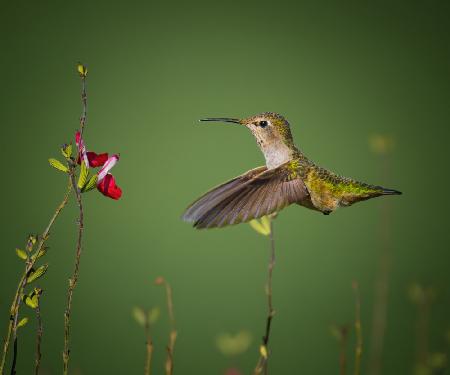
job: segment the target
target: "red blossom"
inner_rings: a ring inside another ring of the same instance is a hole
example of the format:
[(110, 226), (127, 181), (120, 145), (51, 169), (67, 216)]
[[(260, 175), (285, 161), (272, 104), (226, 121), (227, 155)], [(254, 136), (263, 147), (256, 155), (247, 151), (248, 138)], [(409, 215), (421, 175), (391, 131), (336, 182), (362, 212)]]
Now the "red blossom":
[[(87, 154), (87, 158), (89, 163), (89, 167), (95, 168), (100, 167), (104, 165), (108, 158), (108, 153), (104, 153), (98, 154), (97, 153), (88, 151), (86, 154)], [(80, 161), (80, 157), (78, 157), (77, 163), (80, 164), (81, 160)]]
[(102, 194), (113, 199), (117, 200), (121, 197), (122, 193), (122, 192), (121, 188), (116, 185), (114, 176), (108, 173), (102, 180), (98, 183), (97, 188)]
[(97, 187), (100, 192), (106, 196), (116, 200), (120, 198), (122, 194), (122, 190), (116, 184), (114, 178), (109, 172), (119, 160), (119, 155), (112, 155), (104, 164), (100, 171), (98, 172)]
[(104, 195), (113, 199), (118, 200), (122, 194), (121, 188), (117, 186), (113, 175), (109, 173), (109, 172), (117, 162), (119, 159), (119, 155), (113, 155), (109, 158), (107, 153), (98, 154), (94, 152), (87, 152), (83, 140), (79, 132), (76, 132), (76, 143), (79, 149), (78, 164), (82, 163), (80, 162), (82, 157), (86, 166), (94, 168), (98, 167), (102, 167), (97, 174), (97, 189)]

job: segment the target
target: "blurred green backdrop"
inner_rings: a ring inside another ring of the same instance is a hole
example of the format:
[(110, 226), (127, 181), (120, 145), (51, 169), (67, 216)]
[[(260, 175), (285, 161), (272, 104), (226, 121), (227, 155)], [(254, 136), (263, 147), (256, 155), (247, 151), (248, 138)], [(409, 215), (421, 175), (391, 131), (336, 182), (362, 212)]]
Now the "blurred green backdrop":
[[(232, 364), (248, 375), (255, 366), (266, 314), (265, 284), (269, 242), (245, 225), (219, 230), (197, 231), (178, 219), (186, 205), (209, 188), (264, 162), (252, 137), (245, 129), (226, 125), (199, 125), (196, 120), (205, 116), (243, 117), (264, 111), (276, 111), (288, 117), (298, 146), (316, 162), (341, 174), (404, 191), (404, 195), (365, 202), (327, 217), (298, 207), (287, 208), (276, 220), (277, 261), (274, 277), (274, 302), (277, 313), (273, 324), (271, 374), (338, 374), (338, 344), (329, 331), (330, 325), (354, 322), (353, 279), (360, 283), (364, 340), (363, 373), (367, 373), (375, 286), (380, 255), (383, 204), (389, 204), (392, 264), (382, 374), (409, 374), (414, 372), (416, 309), (406, 294), (412, 281), (435, 287), (437, 294), (430, 317), (430, 351), (446, 351), (445, 335), (450, 326), (448, 199), (448, 157), (450, 78), (450, 32), (448, 3), (436, 1), (318, 2), (215, 2), (202, 0), (186, 2), (11, 2), (2, 4), (0, 31), (2, 85), (1, 92), (1, 236), (2, 240), (0, 297), (1, 335), (6, 331), (9, 305), (22, 267), (13, 250), (22, 246), (28, 233), (42, 231), (67, 186), (63, 175), (48, 167), (47, 158), (58, 156), (59, 145), (72, 139), (78, 124), (80, 83), (74, 68), (78, 59), (88, 65), (89, 121), (85, 132), (88, 149), (121, 153), (121, 160), (113, 172), (125, 194), (118, 203), (93, 192), (86, 196), (86, 233), (80, 280), (74, 296), (71, 369), (77, 374), (131, 374), (143, 372), (145, 336), (130, 314), (133, 306), (162, 306), (163, 316), (154, 327), (155, 373), (162, 373), (168, 329), (163, 290), (152, 283), (160, 274), (172, 283), (178, 332), (175, 360), (176, 374), (221, 374)], [(46, 374), (58, 374), (62, 369), (63, 317), (67, 280), (73, 269), (77, 211), (72, 201), (54, 227), (42, 305), (44, 323), (43, 366)], [(215, 338), (220, 332), (235, 332), (249, 329), (254, 339), (248, 352), (229, 360), (216, 349)], [(21, 331), (18, 373), (31, 373), (34, 357), (34, 320)], [(396, 140), (389, 158), (389, 173), (383, 173), (383, 160), (369, 149), (369, 137), (381, 133)], [(352, 362), (353, 333), (348, 354)]]

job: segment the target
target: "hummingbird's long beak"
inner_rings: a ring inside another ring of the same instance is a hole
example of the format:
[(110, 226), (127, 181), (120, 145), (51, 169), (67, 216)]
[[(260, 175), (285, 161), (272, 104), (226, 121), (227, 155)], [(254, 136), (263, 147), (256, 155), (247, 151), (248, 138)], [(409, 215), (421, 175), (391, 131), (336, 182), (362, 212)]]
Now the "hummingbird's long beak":
[(240, 119), (230, 118), (204, 118), (206, 119), (202, 119), (199, 121), (206, 122), (227, 122), (231, 123), (242, 124), (241, 120)]

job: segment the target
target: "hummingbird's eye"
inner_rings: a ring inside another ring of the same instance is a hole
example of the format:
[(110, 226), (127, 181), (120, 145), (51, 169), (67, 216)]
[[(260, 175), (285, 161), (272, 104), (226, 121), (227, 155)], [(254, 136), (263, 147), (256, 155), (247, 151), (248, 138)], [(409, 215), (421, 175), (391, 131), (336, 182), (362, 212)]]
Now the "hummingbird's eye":
[(264, 120), (263, 120), (259, 122), (259, 126), (262, 126), (260, 127), (265, 128), (268, 124), (268, 122)]

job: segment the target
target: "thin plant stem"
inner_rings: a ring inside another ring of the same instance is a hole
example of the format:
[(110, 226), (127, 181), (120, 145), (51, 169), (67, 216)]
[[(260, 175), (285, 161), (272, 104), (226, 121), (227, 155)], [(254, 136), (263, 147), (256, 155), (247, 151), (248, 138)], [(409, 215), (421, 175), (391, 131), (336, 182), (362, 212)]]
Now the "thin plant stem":
[(167, 305), (171, 327), (171, 330), (169, 336), (169, 342), (166, 349), (167, 351), (167, 357), (165, 367), (166, 375), (172, 375), (174, 366), (174, 349), (177, 336), (176, 326), (174, 314), (173, 302), (172, 289), (169, 283), (164, 280), (164, 284), (166, 292)]
[(18, 350), (18, 340), (17, 335), (14, 339), (13, 352), (13, 358), (11, 371), (11, 375), (15, 375), (16, 373), (16, 369)]
[(40, 300), (36, 308), (36, 315), (38, 327), (37, 326), (36, 344), (36, 348), (35, 369), (35, 375), (39, 374), (41, 362), (42, 354), (41, 348), (43, 332), (43, 326), (41, 313), (40, 308)]
[(361, 321), (361, 307), (359, 287), (358, 283), (354, 281), (353, 286), (355, 294), (355, 329), (356, 337), (355, 354), (355, 358), (354, 375), (361, 375), (361, 361), (363, 346), (362, 332)]
[(268, 313), (266, 321), (266, 326), (265, 333), (262, 340), (261, 354), (256, 367), (253, 374), (260, 374), (264, 371), (264, 375), (268, 374), (268, 366), (269, 352), (268, 347), (270, 336), (272, 322), (275, 312), (273, 305), (272, 299), (273, 295), (272, 280), (273, 276), (273, 270), (275, 265), (276, 259), (275, 247), (274, 232), (273, 217), (270, 220), (270, 257), (268, 269), (268, 275), (266, 287), (267, 302), (268, 308)]
[(81, 192), (77, 185), (74, 169), (75, 165), (69, 165), (69, 172), (75, 194), (77, 205), (79, 210), (78, 227), (78, 235), (76, 249), (75, 265), (72, 277), (69, 280), (69, 284), (67, 296), (67, 302), (64, 317), (64, 340), (63, 363), (63, 371), (64, 375), (68, 375), (68, 370), (70, 355), (69, 343), (70, 341), (70, 323), (73, 292), (76, 286), (78, 280), (82, 248), (82, 244), (84, 225), (84, 213)]
[[(69, 161), (69, 174), (79, 211), (78, 224), (78, 234), (74, 270), (72, 276), (69, 280), (69, 285), (67, 295), (67, 301), (64, 316), (64, 339), (63, 362), (63, 374), (67, 375), (69, 366), (70, 354), (70, 350), (69, 346), (70, 340), (70, 324), (73, 293), (78, 281), (81, 256), (82, 252), (82, 243), (84, 227), (84, 214), (81, 190), (78, 188), (76, 179), (75, 170), (76, 165), (73, 161)], [(81, 96), (82, 104), (82, 114), (80, 118), (80, 136), (82, 140), (84, 128), (87, 120), (87, 104), (86, 81), (86, 75), (81, 76), (82, 86)]]
[(86, 80), (86, 76), (82, 76), (81, 78), (82, 84), (81, 96), (82, 106), (82, 114), (80, 118), (80, 137), (82, 138), (83, 136), (84, 128), (86, 124), (87, 120), (87, 101)]
[(44, 247), (44, 245), (48, 238), (51, 229), (53, 225), (60, 213), (67, 204), (71, 191), (72, 184), (69, 183), (66, 193), (62, 201), (58, 206), (40, 238), (36, 250), (33, 255), (29, 257), (26, 263), (24, 272), (19, 282), (10, 310), (10, 320), (6, 337), (4, 341), (2, 357), (0, 365), (0, 375), (4, 375), (4, 370), (7, 354), (9, 350), (9, 346), (12, 335), (14, 338), (15, 352), (17, 352), (17, 329), (19, 310), (21, 302), (21, 296), (26, 285), (28, 276), (32, 270), (34, 265), (38, 258), (37, 255)]
[(347, 357), (346, 355), (347, 351), (348, 335), (349, 331), (348, 326), (342, 326), (340, 329), (340, 341), (339, 339), (340, 348), (339, 361), (340, 375), (346, 375), (347, 371)]
[(153, 351), (153, 343), (150, 332), (150, 324), (148, 320), (148, 315), (146, 318), (145, 328), (146, 336), (146, 356), (144, 374), (147, 375), (151, 375), (151, 363)]

